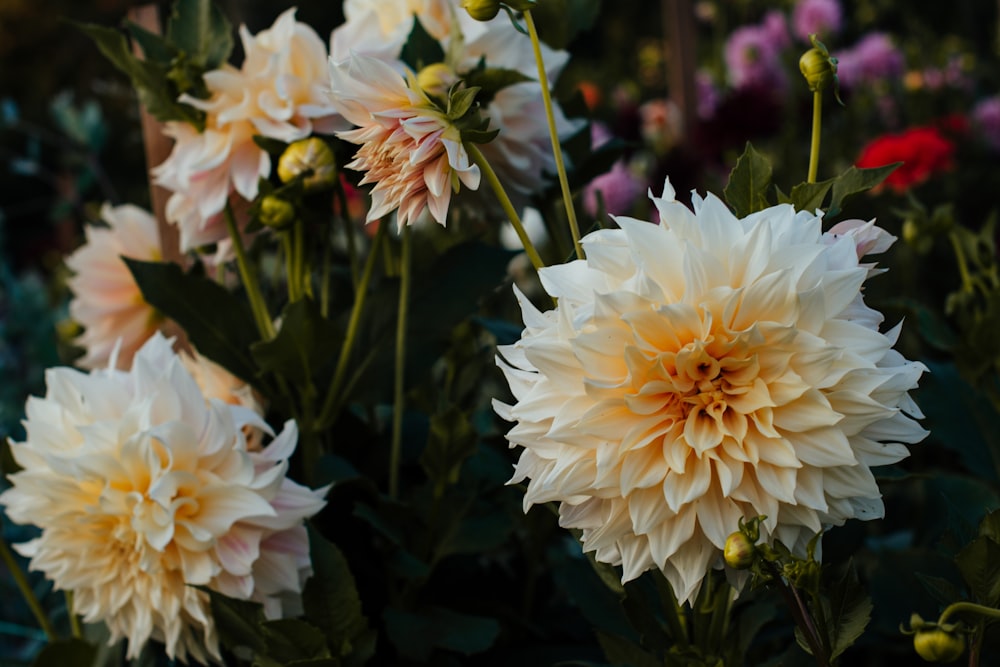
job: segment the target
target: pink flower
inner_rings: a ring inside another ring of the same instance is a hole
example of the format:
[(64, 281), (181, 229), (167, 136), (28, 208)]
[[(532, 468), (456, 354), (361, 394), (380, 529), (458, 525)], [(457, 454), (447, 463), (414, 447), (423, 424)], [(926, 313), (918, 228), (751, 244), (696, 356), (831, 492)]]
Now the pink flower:
[(815, 34), (821, 39), (837, 34), (841, 30), (842, 12), (839, 0), (799, 0), (794, 8), (792, 16), (793, 30), (797, 38), (805, 42), (810, 42), (810, 35)]
[(587, 186), (584, 193), (584, 207), (591, 216), (598, 215), (598, 202), (597, 193), (600, 192), (603, 199), (606, 212), (612, 215), (620, 215), (627, 214), (638, 197), (642, 195), (646, 188), (644, 180), (632, 172), (623, 160), (617, 160), (610, 171), (595, 178)]
[(838, 59), (838, 77), (841, 85), (849, 88), (871, 82), (900, 76), (905, 68), (904, 57), (888, 35), (881, 33), (869, 33), (848, 50), (834, 54)]
[(1000, 95), (980, 101), (973, 109), (971, 115), (974, 125), (979, 129), (980, 135), (993, 150), (1000, 150)]
[(406, 80), (389, 65), (379, 59), (355, 54), (348, 60), (333, 64), (331, 68), (332, 103), (344, 117), (359, 128), (337, 133), (340, 138), (361, 146), (348, 168), (366, 172), (360, 184), (374, 184), (371, 194), (372, 204), (367, 216), (368, 223), (397, 210), (399, 226), (411, 223), (427, 208), (437, 223), (444, 225), (452, 193), (457, 192), (461, 183), (472, 189), (478, 189), (480, 178), (479, 167), (471, 163), (458, 130), (418, 87), (412, 74)]
[[(83, 368), (105, 367), (114, 356), (116, 366), (121, 369), (130, 368), (134, 353), (163, 323), (162, 317), (144, 300), (140, 290), (122, 257), (148, 261), (160, 261), (162, 250), (156, 221), (148, 212), (131, 205), (113, 207), (105, 203), (101, 210), (101, 217), (109, 227), (86, 226), (86, 243), (66, 259), (66, 264), (76, 274), (67, 281), (74, 296), (69, 305), (70, 315), (86, 329), (74, 342), (85, 350), (85, 355), (76, 363)], [(116, 345), (120, 345), (115, 358), (114, 353)]]
[(779, 49), (770, 36), (768, 31), (761, 26), (752, 25), (739, 28), (731, 34), (725, 45), (724, 56), (730, 82), (734, 88), (755, 87), (784, 87), (785, 77), (779, 57)]

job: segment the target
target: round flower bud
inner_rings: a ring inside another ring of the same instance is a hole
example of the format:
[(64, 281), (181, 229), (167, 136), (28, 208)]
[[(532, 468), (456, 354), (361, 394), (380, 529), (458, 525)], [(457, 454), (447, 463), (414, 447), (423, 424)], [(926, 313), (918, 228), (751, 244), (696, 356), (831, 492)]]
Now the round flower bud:
[(814, 47), (804, 53), (799, 60), (800, 69), (808, 84), (811, 91), (821, 91), (828, 87), (834, 80), (836, 76), (836, 60), (831, 58), (829, 54), (818, 48)]
[(297, 141), (288, 146), (279, 159), (277, 171), (281, 181), (286, 183), (307, 171), (312, 172), (304, 178), (303, 185), (307, 191), (313, 191), (332, 186), (336, 182), (337, 174), (337, 168), (334, 154), (326, 142), (316, 137), (311, 137), (304, 140)]
[(443, 63), (436, 63), (423, 68), (417, 75), (417, 84), (426, 94), (438, 97), (446, 98), (450, 89), (459, 79), (455, 72), (447, 65)]
[(933, 626), (928, 630), (918, 630), (914, 636), (914, 647), (919, 656), (928, 662), (952, 662), (961, 656), (965, 649), (965, 640), (962, 635), (945, 629), (939, 626)]
[(729, 535), (724, 546), (724, 559), (727, 565), (734, 569), (740, 570), (749, 568), (753, 563), (755, 548), (753, 543), (748, 536), (741, 532), (737, 531)]
[(462, 0), (462, 6), (469, 14), (474, 19), (478, 21), (488, 21), (496, 17), (499, 12), (501, 4), (499, 0)]
[(258, 218), (262, 224), (273, 229), (284, 229), (291, 225), (295, 220), (296, 216), (294, 207), (290, 202), (273, 195), (266, 195), (260, 202)]

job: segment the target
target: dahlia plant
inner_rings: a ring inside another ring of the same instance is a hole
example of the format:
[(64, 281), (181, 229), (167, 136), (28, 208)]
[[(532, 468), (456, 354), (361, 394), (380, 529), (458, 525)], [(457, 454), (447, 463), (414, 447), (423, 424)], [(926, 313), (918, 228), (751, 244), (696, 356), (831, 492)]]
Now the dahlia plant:
[[(629, 4), (581, 0), (345, 0), (328, 35), (291, 9), (238, 29), (208, 0), (177, 0), (164, 25), (82, 26), (137, 88), (146, 125), (173, 144), (151, 162), (152, 208), (104, 204), (64, 263), (69, 298), (63, 363), (48, 369), (43, 388), (25, 402), (23, 428), (3, 448), (1, 557), (39, 630), (17, 622), (36, 664), (438, 665), (637, 665), (872, 664), (909, 655), (987, 665), (1000, 600), (998, 516), (1000, 474), (991, 432), (1000, 420), (1000, 348), (995, 341), (1000, 283), (991, 223), (967, 230), (948, 207), (929, 211), (913, 199), (903, 221), (880, 201), (929, 185), (959, 166), (960, 124), (937, 122), (872, 142), (855, 165), (827, 157), (856, 149), (828, 141), (852, 107), (833, 109), (842, 77), (847, 104), (866, 80), (894, 75), (832, 42), (855, 39), (849, 7), (836, 0), (775, 3), (716, 39), (710, 61), (727, 70), (721, 90), (681, 43), (671, 52), (673, 100), (636, 86), (586, 86), (592, 67), (573, 64)], [(807, 113), (787, 129), (793, 149), (745, 147), (728, 173), (709, 162), (728, 155), (722, 115), (738, 101), (783, 98)], [(937, 237), (950, 242), (959, 283), (916, 293), (923, 252), (944, 277)], [(635, 42), (640, 83), (662, 64), (659, 37)], [(719, 17), (717, 3), (697, 3), (698, 21)], [(976, 126), (989, 133), (989, 97), (976, 113)], [(678, 185), (697, 174), (706, 176), (688, 195)], [(697, 159), (697, 139), (720, 142)], [(915, 571), (939, 605), (920, 597)], [(791, 58), (795, 41), (812, 46)]]

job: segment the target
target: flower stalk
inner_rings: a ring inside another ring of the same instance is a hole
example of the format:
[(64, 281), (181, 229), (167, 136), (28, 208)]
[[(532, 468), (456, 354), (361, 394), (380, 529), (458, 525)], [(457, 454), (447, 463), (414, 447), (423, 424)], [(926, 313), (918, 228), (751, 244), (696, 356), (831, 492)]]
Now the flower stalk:
[(818, 171), (821, 135), (822, 109), (822, 90), (816, 90), (813, 94), (813, 109), (810, 154), (807, 181), (809, 183), (816, 183)]
[(402, 439), (402, 422), (405, 399), (404, 392), (405, 370), (406, 334), (411, 276), (412, 250), (411, 232), (409, 225), (403, 225), (401, 232), (401, 279), (398, 312), (395, 353), (396, 351), (394, 382), (394, 403), (391, 442), (389, 476), (389, 496), (393, 501), (399, 498), (399, 474)]
[(531, 11), (526, 9), (523, 13), (530, 37), (537, 66), (539, 80), (552, 148), (562, 195), (576, 255), (580, 259), (584, 259), (585, 255), (581, 242), (581, 237), (570, 190), (567, 175), (557, 131), (548, 79), (541, 51), (540, 42)]
[(242, 243), (242, 239), (237, 228), (231, 207), (227, 202), (224, 212), (224, 217), (228, 232), (233, 245), (241, 278), (248, 297), (253, 315), (262, 339), (271, 340), (275, 335), (275, 330), (253, 269), (249, 263)]
[[(24, 573), (16, 561), (5, 540), (0, 539), (0, 559), (2, 559), (29, 608), (50, 642), (59, 639), (51, 622), (45, 613), (37, 597), (31, 587)], [(73, 615), (71, 607), (68, 612)]]

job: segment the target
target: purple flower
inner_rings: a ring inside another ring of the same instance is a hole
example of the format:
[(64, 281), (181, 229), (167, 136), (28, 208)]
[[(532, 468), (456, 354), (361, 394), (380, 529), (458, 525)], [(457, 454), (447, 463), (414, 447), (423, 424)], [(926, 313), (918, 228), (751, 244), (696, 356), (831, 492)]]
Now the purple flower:
[(838, 75), (841, 85), (850, 88), (861, 84), (900, 76), (905, 68), (905, 62), (902, 53), (893, 43), (890, 37), (883, 33), (874, 32), (866, 35), (851, 48), (836, 54), (838, 58)]
[(805, 42), (810, 42), (810, 35), (814, 34), (822, 38), (838, 33), (841, 27), (842, 19), (842, 13), (839, 0), (799, 0), (795, 6), (792, 15), (793, 31), (796, 37)]
[(598, 215), (598, 203), (597, 192), (600, 191), (604, 201), (606, 212), (612, 215), (619, 215), (627, 213), (637, 198), (645, 192), (647, 186), (644, 180), (633, 174), (624, 160), (617, 160), (610, 171), (593, 179), (584, 191), (584, 207), (591, 216)]
[(978, 129), (983, 140), (994, 150), (1000, 150), (1000, 95), (980, 101), (973, 109), (971, 115), (974, 124)]
[(784, 87), (785, 77), (779, 58), (779, 47), (773, 40), (769, 31), (762, 25), (749, 25), (737, 29), (730, 36), (725, 46), (724, 55), (730, 82), (734, 88), (753, 87)]
[(766, 13), (761, 22), (760, 26), (767, 34), (768, 38), (773, 44), (775, 51), (780, 51), (791, 46), (791, 39), (788, 30), (786, 17), (783, 12), (776, 10), (771, 10)]
[(695, 90), (697, 101), (697, 114), (699, 118), (704, 119), (712, 117), (715, 113), (720, 103), (720, 93), (710, 72), (703, 70), (699, 70), (695, 75)]

